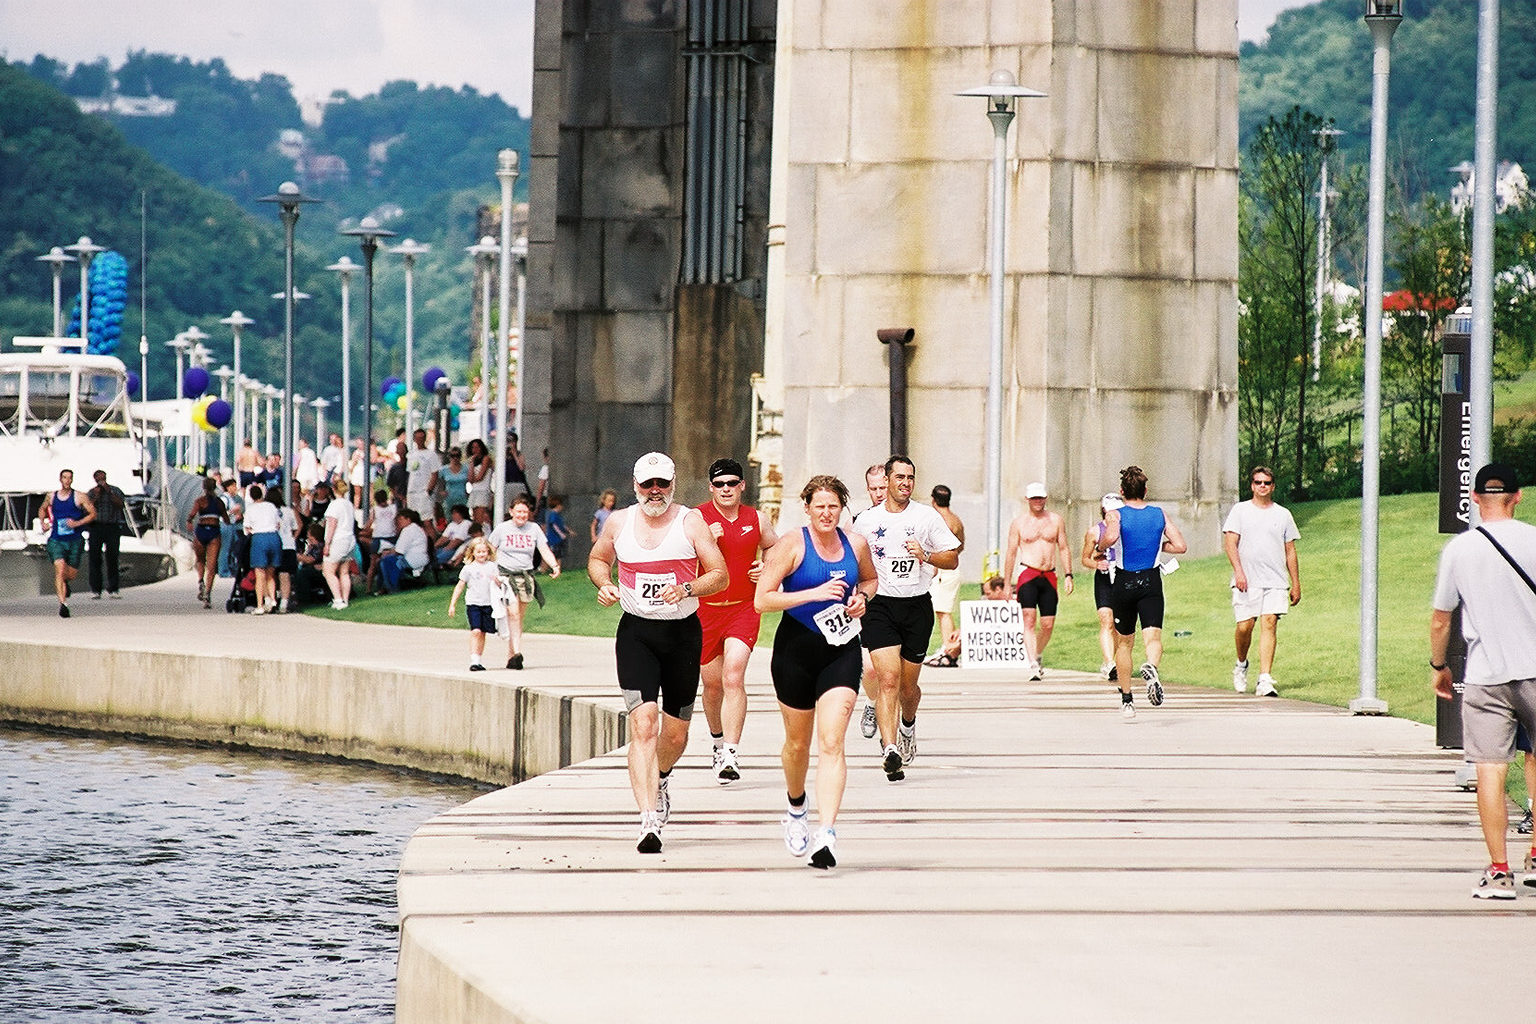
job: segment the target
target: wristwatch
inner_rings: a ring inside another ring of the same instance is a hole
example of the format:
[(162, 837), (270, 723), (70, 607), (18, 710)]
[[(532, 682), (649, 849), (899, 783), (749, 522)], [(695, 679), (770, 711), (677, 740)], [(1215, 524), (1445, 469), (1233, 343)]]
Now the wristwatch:
[(683, 586), (687, 597), (692, 597), (693, 593), (692, 582), (685, 582)]
[(1432, 659), (1429, 662), (1429, 667), (1433, 670), (1438, 671), (1446, 669), (1447, 663), (1435, 664)]

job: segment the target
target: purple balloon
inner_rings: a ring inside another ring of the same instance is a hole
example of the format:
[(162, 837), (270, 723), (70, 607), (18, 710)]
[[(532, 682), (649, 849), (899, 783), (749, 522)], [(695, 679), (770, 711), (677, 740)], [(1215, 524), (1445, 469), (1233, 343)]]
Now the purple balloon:
[(217, 428), (223, 428), (231, 421), (233, 410), (229, 403), (221, 399), (217, 399), (209, 404), (205, 412), (205, 417), (210, 426)]
[(182, 396), (186, 398), (195, 398), (201, 396), (206, 390), (210, 381), (209, 375), (206, 370), (201, 367), (194, 366), (187, 369), (184, 374), (182, 382)]
[(424, 389), (428, 392), (434, 392), (436, 383), (441, 379), (446, 376), (446, 372), (439, 367), (432, 366), (423, 374), (422, 381)]
[(381, 397), (387, 397), (389, 392), (395, 385), (404, 383), (398, 377), (390, 376), (381, 381), (380, 390)]
[(126, 389), (130, 397), (136, 396), (140, 389), (141, 380), (137, 372), (133, 371), (129, 371), (126, 376)]

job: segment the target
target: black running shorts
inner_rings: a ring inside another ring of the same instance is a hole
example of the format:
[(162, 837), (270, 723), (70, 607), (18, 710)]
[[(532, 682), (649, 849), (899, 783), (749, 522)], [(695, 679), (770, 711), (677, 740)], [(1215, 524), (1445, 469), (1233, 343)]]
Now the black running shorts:
[(861, 627), (862, 644), (865, 649), (872, 651), (899, 646), (902, 659), (920, 665), (926, 657), (930, 639), (935, 625), (931, 597), (927, 594), (910, 597), (891, 597), (877, 593), (869, 602)]
[(1112, 608), (1112, 586), (1107, 572), (1101, 571), (1094, 571), (1094, 593), (1096, 609)]
[(1137, 571), (1118, 570), (1111, 588), (1111, 607), (1116, 632), (1123, 636), (1134, 634), (1138, 618), (1142, 629), (1163, 627), (1164, 601), (1161, 572), (1157, 567), (1148, 569)]
[(699, 684), (699, 659), (702, 646), (702, 630), (697, 614), (680, 619), (658, 620), (625, 613), (621, 617), (616, 633), (615, 644), (618, 677), (629, 711), (643, 703), (659, 703), (664, 714), (683, 720), (691, 718)]
[(1058, 606), (1058, 593), (1056, 588), (1046, 576), (1036, 575), (1019, 586), (1016, 592), (1016, 599), (1022, 608), (1037, 609), (1041, 617), (1055, 617)]
[(852, 639), (840, 646), (831, 646), (820, 633), (810, 630), (791, 615), (784, 614), (776, 631), (771, 662), (771, 672), (778, 701), (788, 707), (799, 710), (813, 710), (821, 696), (838, 687), (846, 687), (856, 692), (860, 685), (862, 666), (859, 643)]

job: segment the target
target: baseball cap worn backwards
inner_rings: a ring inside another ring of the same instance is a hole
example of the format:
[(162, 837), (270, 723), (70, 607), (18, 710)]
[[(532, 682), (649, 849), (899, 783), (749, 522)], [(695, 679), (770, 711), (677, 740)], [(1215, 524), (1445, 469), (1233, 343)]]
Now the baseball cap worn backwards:
[(1473, 491), (1478, 494), (1493, 494), (1514, 493), (1520, 490), (1518, 476), (1513, 466), (1499, 462), (1492, 462), (1479, 469), (1475, 477)]
[(1124, 504), (1122, 497), (1117, 493), (1106, 493), (1101, 500), (1102, 507), (1107, 511), (1112, 511), (1120, 509)]
[(675, 480), (675, 466), (672, 460), (665, 454), (658, 452), (651, 452), (641, 457), (635, 464), (633, 476), (634, 480), (641, 481), (656, 479), (663, 479), (669, 481)]

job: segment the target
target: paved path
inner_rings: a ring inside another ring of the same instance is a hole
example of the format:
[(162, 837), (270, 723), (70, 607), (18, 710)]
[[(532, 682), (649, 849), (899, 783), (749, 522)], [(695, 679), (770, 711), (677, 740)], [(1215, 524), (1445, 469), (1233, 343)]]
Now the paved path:
[[(1493, 906), (1469, 898), (1483, 855), (1472, 797), (1451, 784), (1458, 756), (1435, 750), (1429, 727), (1292, 702), (1170, 686), (1168, 703), (1125, 724), (1105, 683), (1062, 671), (1035, 685), (980, 671), (928, 670), (918, 758), (904, 783), (889, 784), (875, 766), (875, 746), (850, 729), (851, 773), (839, 830), (839, 867), (824, 874), (799, 865), (779, 841), (783, 794), (776, 753), (781, 737), (761, 655), (753, 661), (744, 780), (727, 788), (712, 784), (702, 725), (674, 781), (674, 814), (662, 856), (635, 853), (636, 822), (621, 751), (484, 796), (425, 825), (405, 853), (400, 890), (403, 927), (400, 1020), (594, 1021), (977, 1020), (1455, 1020), (1529, 1012), (1523, 988), (1536, 895)], [(78, 644), (157, 649), (169, 644), (289, 658), (344, 650), (348, 658), (422, 662), (426, 673), (459, 674), (463, 633), (349, 626), (303, 617), (242, 618), (195, 609), (181, 580), (134, 591), (121, 603), (77, 601), (74, 619), (58, 620), (48, 598), (5, 605), (5, 627)], [(487, 682), (557, 688), (616, 705), (609, 641), (533, 636), (528, 672), (486, 672)]]

